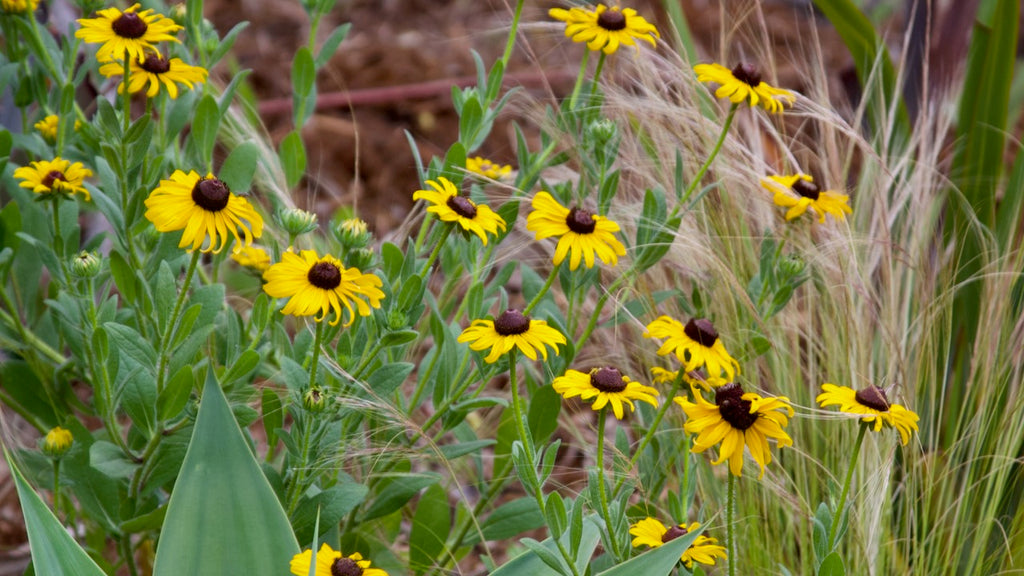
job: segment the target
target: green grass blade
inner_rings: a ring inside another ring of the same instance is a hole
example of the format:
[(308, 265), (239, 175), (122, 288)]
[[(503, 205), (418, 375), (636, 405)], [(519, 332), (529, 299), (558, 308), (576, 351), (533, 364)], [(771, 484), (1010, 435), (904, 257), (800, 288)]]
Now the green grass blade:
[(16, 485), (25, 521), (35, 573), (51, 576), (103, 576), (103, 572), (70, 535), (60, 523), (40, 497), (29, 485), (13, 461), (9, 453), (5, 450), (4, 455)]
[(206, 383), (191, 442), (170, 500), (154, 567), (155, 576), (242, 574), (249, 576), (279, 576), (288, 572), (290, 559), (300, 551), (285, 513), (242, 435), (224, 395), (216, 381), (210, 379)]
[[(884, 133), (884, 126), (880, 125), (880, 120), (886, 116), (886, 111), (893, 110), (895, 104), (896, 119), (894, 136), (898, 142), (906, 142), (911, 131), (909, 114), (897, 90), (897, 74), (889, 54), (870, 21), (851, 0), (814, 0), (814, 4), (828, 19), (836, 29), (853, 58), (859, 80), (864, 88), (864, 97), (867, 101), (867, 111), (869, 120), (877, 133)], [(875, 87), (869, 86), (868, 81), (877, 63), (880, 67), (880, 85)]]

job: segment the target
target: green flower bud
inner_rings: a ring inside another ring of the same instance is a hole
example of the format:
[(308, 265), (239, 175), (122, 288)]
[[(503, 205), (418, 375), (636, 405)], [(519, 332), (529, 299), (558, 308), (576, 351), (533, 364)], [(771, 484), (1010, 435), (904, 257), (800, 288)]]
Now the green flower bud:
[(369, 245), (372, 240), (372, 235), (368, 230), (366, 222), (358, 218), (350, 218), (342, 221), (333, 230), (336, 237), (343, 247), (348, 250), (364, 248)]
[(787, 278), (793, 278), (802, 274), (806, 268), (806, 264), (800, 257), (793, 255), (788, 255), (782, 259), (779, 264), (782, 275)]
[(303, 405), (306, 410), (312, 413), (321, 413), (326, 407), (326, 398), (321, 387), (316, 385), (313, 386), (303, 394)]
[(316, 229), (318, 225), (317, 218), (315, 214), (296, 208), (280, 210), (275, 216), (278, 222), (291, 237), (296, 237), (310, 232)]
[(95, 277), (99, 273), (101, 266), (101, 261), (97, 254), (92, 252), (80, 251), (76, 257), (72, 258), (71, 265), (71, 271), (74, 276), (87, 279)]
[(70, 449), (73, 443), (73, 437), (70, 431), (59, 426), (50, 430), (43, 439), (42, 450), (44, 454), (53, 459), (58, 459), (64, 456)]
[(372, 267), (375, 261), (376, 255), (373, 250), (366, 248), (357, 248), (349, 251), (345, 256), (344, 260), (346, 267), (356, 268), (361, 271), (366, 270)]
[(397, 310), (392, 310), (387, 315), (387, 322), (389, 330), (400, 330), (406, 328), (408, 325), (408, 318), (406, 314)]
[(601, 119), (590, 123), (587, 127), (587, 134), (588, 138), (596, 149), (600, 149), (617, 136), (618, 130), (615, 123), (606, 119)]

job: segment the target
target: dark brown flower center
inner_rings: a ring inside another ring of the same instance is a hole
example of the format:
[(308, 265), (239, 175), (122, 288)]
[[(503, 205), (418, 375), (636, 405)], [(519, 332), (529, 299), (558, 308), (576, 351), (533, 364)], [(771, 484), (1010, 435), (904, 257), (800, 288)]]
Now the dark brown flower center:
[(715, 402), (719, 409), (721, 417), (734, 428), (740, 430), (745, 430), (751, 427), (757, 419), (758, 415), (750, 413), (751, 401), (742, 399), (743, 391), (738, 383), (730, 383), (715, 389)]
[(225, 182), (215, 178), (201, 178), (193, 188), (191, 196), (194, 203), (205, 210), (211, 212), (218, 212), (224, 209), (228, 205), (230, 197), (230, 191)]
[(626, 389), (627, 384), (620, 371), (611, 367), (604, 367), (592, 372), (591, 375), (591, 385), (595, 388), (602, 392), (609, 393), (614, 393), (621, 392)]
[(346, 557), (339, 557), (331, 566), (331, 576), (361, 576), (363, 573), (363, 569), (359, 567), (356, 561)]
[(757, 87), (762, 82), (760, 71), (756, 65), (748, 63), (739, 63), (732, 71), (733, 76), (737, 79), (753, 87)]
[(530, 318), (519, 311), (514, 309), (509, 309), (502, 313), (494, 322), (494, 328), (497, 333), (503, 336), (511, 336), (525, 333), (530, 328)]
[(162, 74), (168, 72), (170, 68), (170, 65), (168, 60), (154, 54), (149, 54), (141, 64), (141, 67), (148, 72), (156, 74)]
[(590, 234), (594, 232), (596, 225), (593, 213), (587, 210), (576, 207), (573, 207), (566, 218), (566, 224), (571, 231), (580, 234)]
[(884, 390), (876, 386), (872, 385), (860, 390), (855, 393), (855, 400), (862, 405), (871, 408), (880, 412), (889, 412), (890, 405)]
[(792, 190), (801, 196), (813, 200), (818, 200), (820, 193), (820, 188), (812, 182), (800, 178), (791, 186)]
[(136, 14), (132, 12), (126, 12), (111, 23), (111, 27), (116, 34), (122, 38), (137, 39), (141, 37), (146, 33), (148, 26), (145, 21)]
[(446, 201), (447, 206), (463, 218), (472, 219), (476, 217), (477, 213), (477, 207), (468, 199), (457, 195), (449, 198), (447, 202)]
[(695, 341), (702, 346), (709, 348), (713, 346), (717, 340), (719, 336), (713, 325), (709, 320), (703, 319), (692, 319), (684, 326), (684, 332), (690, 339)]
[(601, 13), (598, 17), (597, 22), (598, 26), (606, 30), (615, 31), (621, 30), (626, 28), (626, 16), (617, 10), (609, 9)]
[(307, 275), (308, 280), (312, 285), (325, 290), (332, 290), (341, 284), (341, 272), (335, 264), (327, 261), (322, 261), (312, 266)]
[(688, 533), (688, 530), (684, 527), (680, 525), (676, 525), (669, 528), (662, 536), (662, 543), (666, 543), (670, 541), (680, 537)]
[(67, 179), (63, 173), (63, 172), (56, 170), (52, 170), (46, 174), (46, 176), (42, 179), (41, 183), (48, 188), (52, 188), (55, 181), (67, 182)]

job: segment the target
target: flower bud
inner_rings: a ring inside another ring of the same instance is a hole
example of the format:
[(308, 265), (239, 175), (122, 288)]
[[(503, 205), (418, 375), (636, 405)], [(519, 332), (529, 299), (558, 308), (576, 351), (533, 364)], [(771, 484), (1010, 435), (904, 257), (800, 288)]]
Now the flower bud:
[(387, 322), (389, 330), (400, 330), (406, 328), (408, 325), (408, 318), (406, 314), (398, 310), (392, 310), (387, 315)]
[(361, 271), (369, 269), (373, 266), (376, 256), (372, 249), (364, 248), (358, 248), (350, 251), (346, 254), (344, 260), (346, 267), (359, 269)]
[(342, 221), (333, 230), (336, 237), (343, 247), (348, 250), (364, 248), (369, 245), (372, 239), (372, 235), (368, 230), (366, 222), (358, 218), (350, 218)]
[(326, 407), (326, 398), (321, 387), (317, 385), (314, 385), (303, 394), (303, 405), (306, 410), (312, 413), (321, 413)]
[(587, 134), (590, 140), (593, 144), (594, 148), (599, 149), (603, 148), (610, 141), (617, 136), (618, 130), (615, 123), (606, 119), (601, 119), (590, 123), (587, 127)]
[(792, 255), (788, 255), (779, 262), (780, 269), (784, 277), (791, 278), (796, 277), (802, 274), (806, 268), (806, 264), (802, 259), (797, 256)]
[(71, 431), (58, 426), (49, 431), (46, 435), (43, 441), (42, 450), (44, 454), (53, 459), (58, 459), (65, 455), (70, 449), (73, 443), (73, 437)]
[(318, 225), (317, 216), (314, 214), (298, 208), (292, 208), (279, 211), (276, 216), (279, 223), (291, 237), (296, 237), (310, 232), (316, 229)]
[(71, 272), (76, 277), (86, 279), (95, 277), (99, 273), (101, 266), (101, 261), (97, 254), (92, 252), (81, 251), (71, 260)]

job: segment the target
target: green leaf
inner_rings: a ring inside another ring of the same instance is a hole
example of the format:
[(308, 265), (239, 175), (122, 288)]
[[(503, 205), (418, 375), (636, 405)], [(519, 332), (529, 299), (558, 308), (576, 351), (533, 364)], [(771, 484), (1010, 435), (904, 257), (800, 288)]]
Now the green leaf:
[(418, 575), (429, 569), (445, 550), (445, 544), (451, 528), (450, 508), (447, 493), (439, 484), (434, 484), (425, 491), (416, 507), (409, 539), (410, 553), (410, 566)]
[(303, 142), (301, 136), (298, 131), (291, 131), (284, 139), (281, 143), (279, 153), (280, 159), (288, 187), (293, 188), (298, 184), (305, 172), (307, 159)]
[(262, 421), (267, 439), (268, 451), (268, 460), (271, 456), (275, 448), (277, 441), (277, 435), (276, 430), (283, 427), (284, 413), (280, 397), (274, 389), (270, 387), (263, 388), (261, 403), (261, 409)]
[(318, 70), (324, 67), (333, 56), (350, 31), (351, 27), (351, 23), (346, 23), (335, 28), (321, 46), (320, 50), (315, 59), (315, 68)]
[(545, 512), (547, 523), (552, 536), (559, 537), (563, 534), (568, 527), (569, 521), (564, 502), (561, 496), (556, 492), (551, 492), (547, 497), (546, 501)]
[(214, 65), (230, 51), (236, 41), (238, 36), (250, 23), (246, 21), (242, 21), (237, 24), (221, 39), (216, 48), (210, 56), (209, 61), (208, 69), (212, 69)]
[(388, 515), (402, 507), (423, 489), (438, 482), (440, 478), (435, 474), (425, 474), (415, 474), (403, 475), (396, 478), (383, 489), (366, 512), (362, 519), (363, 522)]
[(251, 373), (259, 364), (261, 357), (259, 352), (247, 349), (238, 357), (222, 377), (222, 381), (226, 385)]
[[(534, 498), (530, 497), (522, 497), (503, 504), (493, 511), (481, 524), (482, 539), (489, 541), (506, 540), (524, 532), (544, 526), (545, 519)], [(475, 543), (479, 538), (479, 534), (475, 535), (471, 534), (466, 540), (466, 544)]]
[(316, 69), (311, 51), (306, 47), (302, 47), (297, 52), (293, 60), (292, 72), (293, 104), (293, 120), (296, 128), (301, 128), (313, 112), (313, 107), (309, 105), (310, 96), (315, 97), (315, 91)]
[(49, 509), (37, 493), (30, 487), (8, 452), (5, 448), (4, 453), (7, 464), (15, 483), (25, 521), (35, 573), (50, 576), (104, 576), (104, 573), (71, 536)]
[(824, 560), (818, 570), (817, 575), (820, 576), (844, 576), (846, 575), (844, 564), (841, 558), (836, 552), (831, 552)]
[(532, 392), (530, 398), (527, 419), (528, 426), (536, 443), (548, 440), (558, 427), (558, 419), (562, 404), (561, 397), (552, 386), (543, 386)]
[(602, 572), (597, 576), (668, 576), (679, 562), (682, 555), (703, 531), (703, 529), (699, 529), (671, 541), (655, 549), (651, 550)]
[(250, 188), (253, 177), (256, 170), (259, 150), (255, 142), (246, 142), (233, 149), (220, 168), (218, 177), (227, 184), (231, 191), (237, 194), (247, 192)]
[(461, 442), (457, 444), (447, 445), (441, 446), (440, 449), (442, 456), (445, 460), (453, 460), (462, 456), (474, 453), (486, 447), (496, 444), (497, 441), (490, 439)]
[(191, 366), (182, 366), (170, 379), (157, 398), (157, 413), (160, 420), (169, 420), (175, 418), (186, 406), (194, 385), (194, 379)]
[(368, 487), (350, 480), (334, 486), (303, 499), (295, 515), (296, 519), (294, 527), (296, 533), (302, 542), (312, 541), (315, 525), (314, 521), (318, 516), (321, 523), (325, 525), (337, 525), (343, 517), (364, 501), (368, 492)]
[(212, 95), (206, 94), (199, 102), (192, 125), (191, 138), (199, 159), (204, 165), (211, 161), (213, 148), (215, 144), (221, 116), (216, 100)]
[(392, 347), (406, 344), (415, 340), (419, 336), (419, 332), (412, 330), (399, 330), (389, 332), (381, 338), (380, 345), (383, 348)]
[(531, 538), (523, 538), (520, 542), (524, 545), (532, 552), (549, 568), (566, 576), (570, 573), (566, 567), (560, 556), (537, 541)]
[(248, 445), (216, 380), (209, 378), (206, 383), (188, 451), (171, 495), (154, 567), (154, 576), (178, 576), (182, 574), (245, 574), (249, 576), (279, 576), (299, 549), (286, 515)]
[[(530, 551), (518, 556), (492, 572), (490, 576), (562, 576), (560, 572), (555, 571), (543, 562), (534, 552)], [(593, 520), (589, 519), (583, 523), (578, 555), (575, 561), (578, 574), (585, 574), (594, 551), (600, 539), (600, 533)], [(549, 538), (540, 543), (553, 553), (558, 553), (557, 547), (553, 539)], [(567, 549), (572, 549), (566, 535), (560, 539)], [(637, 575), (648, 576), (645, 572)]]
[(388, 397), (407, 377), (415, 367), (414, 364), (403, 362), (385, 364), (371, 374), (367, 380), (367, 384), (374, 394), (383, 397)]

